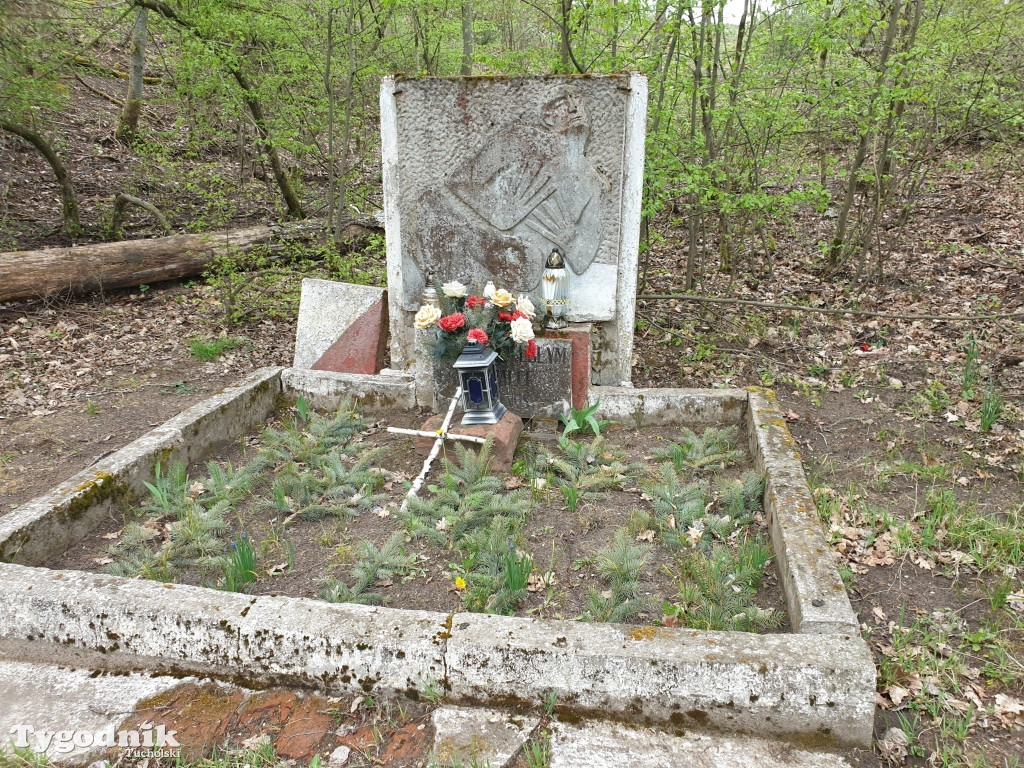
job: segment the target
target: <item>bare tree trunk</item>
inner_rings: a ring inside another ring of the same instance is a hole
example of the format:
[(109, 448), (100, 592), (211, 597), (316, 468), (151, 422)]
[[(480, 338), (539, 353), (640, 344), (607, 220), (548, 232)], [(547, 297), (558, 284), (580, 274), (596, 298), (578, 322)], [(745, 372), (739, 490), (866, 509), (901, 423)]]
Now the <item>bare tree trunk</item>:
[(570, 71), (570, 49), (569, 22), (573, 0), (559, 0), (560, 4), (560, 71), (564, 73)]
[(612, 38), (610, 51), (611, 59), (611, 64), (614, 69), (618, 68), (617, 60), (618, 50), (619, 25), (618, 8), (618, 0), (612, 0), (611, 4), (613, 9), (612, 12)]
[(348, 69), (345, 94), (345, 110), (342, 141), (341, 170), (338, 183), (339, 192), (336, 212), (337, 220), (334, 233), (335, 242), (340, 245), (342, 237), (342, 223), (344, 216), (347, 187), (347, 176), (349, 168), (354, 86), (359, 63), (356, 59), (354, 19), (354, 0), (350, 0), (349, 11), (346, 22)]
[[(697, 118), (698, 104), (702, 82), (705, 29), (704, 15), (702, 15), (699, 31), (697, 26), (692, 7), (688, 9), (691, 32), (691, 38), (695, 54), (693, 73), (693, 88), (691, 96), (689, 136), (691, 151), (695, 151), (696, 145)], [(688, 218), (688, 244), (686, 274), (686, 289), (691, 290), (695, 283), (695, 268), (697, 257), (698, 230), (700, 226), (701, 212), (700, 195), (698, 190), (694, 190), (691, 194), (690, 212)]]
[(297, 197), (285, 172), (276, 149), (273, 144), (270, 132), (267, 127), (261, 103), (255, 96), (253, 88), (245, 76), (238, 70), (232, 68), (231, 72), (243, 93), (243, 99), (253, 117), (254, 124), (259, 135), (263, 149), (266, 153), (274, 176), (287, 207), (289, 215), (294, 218), (305, 218), (305, 213)]
[(460, 73), (464, 76), (472, 76), (474, 47), (473, 30), (473, 11), (472, 0), (463, 0), (462, 11), (462, 38), (463, 46), (462, 63)]
[[(653, 112), (650, 130), (650, 135), (656, 136), (660, 130), (668, 73), (677, 48), (683, 5), (678, 4), (673, 28), (669, 31), (669, 39), (666, 53), (664, 58), (657, 69), (659, 74), (658, 93)], [(640, 238), (641, 242), (646, 244), (649, 240), (650, 223), (651, 219), (650, 215), (646, 215), (641, 219)], [(647, 273), (645, 260), (645, 267), (643, 273), (645, 282)]]
[(47, 141), (37, 133), (23, 126), (0, 119), (0, 129), (25, 140), (41, 153), (53, 171), (61, 190), (63, 231), (67, 234), (74, 236), (82, 231), (76, 193), (71, 177), (62, 161)]
[[(826, 184), (827, 162), (827, 155), (823, 135), (826, 121), (822, 120), (819, 125), (819, 129), (816, 133), (819, 146), (819, 181), (823, 188)], [(825, 73), (829, 49), (827, 43), (823, 43), (822, 49), (818, 58), (818, 88), (823, 89), (825, 78)], [(831, 17), (831, 6), (824, 9), (823, 23), (827, 24)], [(818, 97), (820, 99), (823, 91), (819, 90)]]
[(829, 269), (835, 269), (839, 265), (844, 248), (850, 212), (855, 198), (858, 174), (865, 160), (876, 104), (881, 95), (887, 73), (887, 62), (892, 49), (901, 9), (901, 0), (894, 0), (882, 48), (880, 52), (875, 87), (870, 100), (864, 128), (859, 139), (857, 150), (849, 173), (844, 201), (839, 213), (836, 232), (829, 250)]
[(334, 125), (335, 102), (331, 75), (333, 55), (333, 32), (334, 10), (332, 1), (327, 9), (327, 27), (326, 58), (324, 78), (324, 85), (328, 103), (328, 133), (327, 137), (328, 161), (328, 186), (327, 215), (328, 227), (333, 233), (333, 215), (335, 200), (336, 168), (335, 166)]
[[(272, 171), (288, 210), (289, 217), (297, 218), (305, 218), (305, 213), (284, 170), (267, 125), (261, 104), (256, 95), (253, 87), (241, 70), (227, 62), (223, 62), (243, 93), (243, 100), (253, 117), (253, 121), (261, 143), (271, 165)], [(172, 7), (161, 0), (133, 0), (136, 6), (151, 9), (195, 35), (201, 40), (207, 40), (191, 23), (177, 14)]]
[[(877, 159), (875, 173), (875, 201), (869, 226), (862, 236), (862, 247), (855, 280), (860, 280), (863, 274), (871, 237), (877, 226), (882, 211), (887, 204), (893, 188), (892, 177), (896, 173), (890, 152), (896, 124), (902, 119), (906, 104), (902, 98), (890, 99), (883, 134), (883, 143)], [(907, 53), (911, 52), (915, 43), (923, 8), (923, 0), (913, 0), (915, 4), (906, 6), (906, 20), (907, 40), (903, 50)], [(883, 265), (882, 250), (880, 246), (876, 248), (877, 279), (881, 281), (883, 277)], [(899, 83), (906, 71), (908, 64), (900, 63), (894, 76), (894, 82)]]
[(138, 129), (138, 122), (142, 107), (143, 84), (145, 61), (145, 46), (147, 34), (148, 9), (144, 7), (137, 7), (131, 38), (128, 93), (115, 131), (115, 138), (128, 144), (136, 138)]
[(215, 256), (233, 252), (247, 251), (253, 244), (267, 242), (281, 231), (278, 227), (257, 226), (228, 232), (176, 235), (168, 237), (97, 244), (66, 248), (0, 253), (0, 301), (5, 301), (39, 297), (62, 291), (78, 293), (157, 282), (201, 273)]

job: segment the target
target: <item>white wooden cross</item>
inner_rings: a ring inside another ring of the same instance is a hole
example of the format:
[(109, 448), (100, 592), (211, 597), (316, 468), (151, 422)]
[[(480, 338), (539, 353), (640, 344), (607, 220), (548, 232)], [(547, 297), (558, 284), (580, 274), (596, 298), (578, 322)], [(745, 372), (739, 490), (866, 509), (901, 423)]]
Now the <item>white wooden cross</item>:
[(436, 438), (434, 444), (425, 462), (421, 471), (413, 483), (400, 508), (402, 512), (407, 510), (410, 500), (416, 496), (426, 477), (433, 462), (440, 450), (445, 439), (482, 444), (486, 442), (485, 438), (467, 435), (453, 434), (448, 433), (448, 429), (457, 404), (462, 394), (461, 385), (456, 391), (451, 401), (449, 408), (440, 428), (435, 432), (392, 427), (388, 427), (387, 431), (393, 433)]

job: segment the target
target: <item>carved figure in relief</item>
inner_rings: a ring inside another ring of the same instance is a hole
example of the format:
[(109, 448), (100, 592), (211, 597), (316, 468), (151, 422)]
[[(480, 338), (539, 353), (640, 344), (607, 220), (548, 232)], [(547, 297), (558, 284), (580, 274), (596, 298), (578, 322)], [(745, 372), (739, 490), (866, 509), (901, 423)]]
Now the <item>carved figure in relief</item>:
[[(570, 86), (560, 86), (542, 107), (540, 117), (545, 129), (523, 124), (509, 124), (488, 139), (483, 148), (448, 179), (447, 188), (463, 203), (501, 233), (521, 238), (532, 246), (529, 250), (539, 255), (549, 253), (552, 247), (560, 248), (573, 272), (580, 274), (588, 268), (598, 254), (603, 224), (600, 218), (601, 197), (609, 190), (609, 183), (590, 162), (585, 153), (590, 131), (589, 122), (578, 91)], [(544, 262), (538, 257), (537, 275)]]

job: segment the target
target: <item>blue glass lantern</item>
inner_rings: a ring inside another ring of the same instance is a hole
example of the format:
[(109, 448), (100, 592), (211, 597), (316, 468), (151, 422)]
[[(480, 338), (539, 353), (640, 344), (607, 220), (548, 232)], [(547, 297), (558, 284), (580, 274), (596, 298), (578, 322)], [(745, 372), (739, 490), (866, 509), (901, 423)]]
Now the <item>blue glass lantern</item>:
[(496, 424), (506, 412), (506, 407), (501, 403), (494, 364), (498, 357), (497, 353), (474, 340), (469, 340), (453, 367), (458, 373), (462, 390), (462, 401), (464, 412), (461, 425), (487, 424)]

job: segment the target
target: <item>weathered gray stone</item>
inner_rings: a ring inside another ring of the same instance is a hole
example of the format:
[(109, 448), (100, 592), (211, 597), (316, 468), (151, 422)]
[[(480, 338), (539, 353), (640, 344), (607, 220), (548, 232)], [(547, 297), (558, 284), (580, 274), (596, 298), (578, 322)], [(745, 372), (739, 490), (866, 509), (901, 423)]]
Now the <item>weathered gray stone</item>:
[(859, 625), (838, 572), (832, 552), (825, 539), (812, 494), (806, 480), (799, 454), (777, 401), (768, 389), (750, 388), (748, 402), (748, 427), (751, 451), (757, 468), (766, 475), (765, 507), (771, 528), (771, 536), (791, 624), (795, 631), (807, 633), (857, 633)]
[(817, 635), (760, 635), (500, 617), (464, 613), (455, 615), (446, 655), (449, 682), (453, 698), (469, 701), (539, 702), (554, 693), (558, 708), (598, 716), (667, 723), (690, 728), (709, 728), (794, 739), (812, 735), (826, 744), (870, 746), (875, 702), (875, 670), (868, 647), (858, 635), (830, 635), (826, 643)]
[(745, 738), (730, 738), (720, 735), (689, 733), (683, 738), (643, 728), (634, 728), (623, 724), (590, 721), (574, 725), (556, 722), (551, 725), (550, 768), (631, 768), (635, 766), (657, 766), (661, 768), (789, 768), (849, 768), (849, 762), (837, 755), (799, 750), (784, 742)]
[(746, 409), (747, 393), (742, 389), (698, 389), (610, 387), (591, 387), (588, 399), (591, 405), (600, 401), (599, 413), (603, 418), (634, 427), (639, 419), (640, 426), (655, 426), (676, 424), (689, 426), (693, 428), (709, 426), (725, 426), (739, 424), (742, 420)]
[(343, 333), (359, 319), (376, 302), (384, 298), (385, 290), (376, 287), (307, 278), (302, 282), (293, 367), (311, 369)]
[(382, 147), (393, 366), (404, 368), (425, 363), (415, 352), (412, 314), (418, 308), (426, 275), (480, 286), (490, 280), (515, 292), (537, 292), (544, 263), (554, 246), (563, 249), (571, 274), (569, 320), (608, 322), (609, 353), (595, 366), (599, 384), (628, 380), (631, 357), (645, 129), (647, 82), (641, 74), (586, 77), (470, 78), (385, 78), (381, 92)]
[(14, 729), (27, 726), (34, 731), (22, 730), (28, 749), (36, 753), (45, 752), (50, 762), (80, 765), (104, 755), (104, 746), (76, 746), (57, 739), (50, 739), (47, 747), (38, 740), (46, 740), (45, 732), (66, 732), (75, 730), (92, 734), (105, 729), (118, 727), (139, 702), (182, 684), (181, 677), (134, 674), (97, 674), (88, 669), (74, 669), (47, 664), (35, 664), (5, 660), (0, 662), (0, 752), (8, 745), (8, 739), (15, 740)]
[(356, 401), (363, 412), (372, 412), (387, 409), (412, 409), (416, 407), (416, 384), (412, 376), (394, 371), (383, 371), (377, 375), (350, 374), (292, 368), (283, 370), (281, 380), (285, 398), (293, 400), (301, 394), (313, 408), (328, 410), (337, 409), (346, 398)]
[(348, 760), (351, 752), (350, 748), (346, 746), (339, 746), (334, 750), (333, 750), (328, 759), (328, 768), (339, 768), (345, 764)]
[[(334, 694), (364, 688), (397, 693), (439, 680), (451, 687), (452, 700), (475, 703), (518, 701), (535, 706), (555, 692), (560, 711), (717, 728), (863, 746), (870, 742), (875, 672), (823, 538), (797, 452), (773, 397), (765, 392), (599, 389), (593, 395), (624, 422), (637, 413), (647, 423), (736, 423), (746, 401), (754, 460), (767, 474), (773, 542), (796, 635), (756, 635), (583, 624), (461, 614), (455, 616), (242, 595), (87, 574), (0, 565), (0, 652), (19, 659), (95, 665), (108, 669), (203, 673), (256, 685), (285, 684), (315, 686)], [(32, 563), (66, 546), (67, 537), (80, 536), (111, 501), (106, 484), (122, 492), (137, 491), (158, 459), (198, 460), (211, 444), (240, 435), (266, 416), (282, 383), (288, 397), (303, 394), (320, 408), (348, 396), (369, 397), (372, 406), (412, 407), (416, 400), (414, 377), (393, 372), (378, 376), (356, 376), (313, 371), (267, 369), (186, 412), (96, 466), (82, 488), (69, 483), (0, 520), (0, 546)]]
[[(555, 339), (537, 338), (538, 355), (534, 360), (528, 360), (521, 356), (502, 362), (497, 362), (495, 368), (501, 399), (508, 409), (520, 417), (557, 417), (569, 411), (572, 398), (572, 342), (567, 339)], [(444, 413), (459, 382), (456, 372), (451, 367), (434, 364), (435, 394), (434, 410)]]
[(41, 562), (86, 535), (110, 509), (145, 492), (145, 483), (153, 480), (157, 463), (166, 467), (177, 461), (188, 464), (200, 459), (214, 447), (235, 440), (264, 419), (273, 409), (280, 386), (280, 368), (264, 368), (251, 373), (236, 384), (195, 405), (107, 457), (103, 458), (47, 493), (22, 505), (0, 519), (0, 561), (16, 561), (27, 565)]
[(434, 711), (432, 721), (435, 735), (431, 755), (438, 766), (457, 765), (473, 765), (503, 768), (510, 760), (539, 722), (539, 718), (532, 716), (518, 716), (508, 711), (491, 709), (444, 706)]
[(96, 666), (103, 669), (149, 669), (159, 672), (185, 672), (270, 685), (313, 687), (339, 697), (357, 692), (402, 693), (418, 691), (444, 677), (445, 616), (438, 613), (330, 603), (299, 598), (251, 596), (202, 588), (68, 571), (54, 571), (0, 563), (0, 578), (6, 587), (0, 591), (0, 653), (10, 659)]

